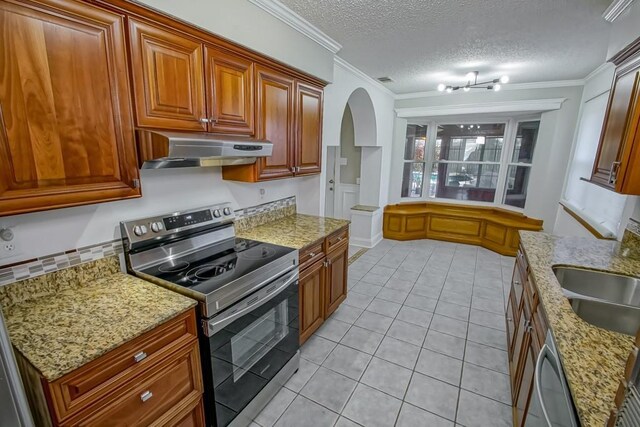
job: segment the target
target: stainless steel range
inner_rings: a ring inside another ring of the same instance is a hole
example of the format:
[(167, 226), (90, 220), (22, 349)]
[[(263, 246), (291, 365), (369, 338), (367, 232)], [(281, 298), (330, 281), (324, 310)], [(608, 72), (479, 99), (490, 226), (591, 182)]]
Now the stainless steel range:
[(234, 214), (229, 203), (199, 209), (163, 215), (121, 223), (127, 266), (131, 273), (198, 300), (201, 326), (200, 343), (205, 389), (206, 415), (208, 426), (247, 426), (299, 367), (298, 273), (298, 252), (290, 248), (235, 237), (233, 222)]

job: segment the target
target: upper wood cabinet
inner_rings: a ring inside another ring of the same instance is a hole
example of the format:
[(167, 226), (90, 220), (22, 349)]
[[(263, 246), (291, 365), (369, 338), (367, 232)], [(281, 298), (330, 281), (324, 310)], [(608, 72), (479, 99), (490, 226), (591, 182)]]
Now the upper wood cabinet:
[(322, 126), (323, 90), (306, 84), (298, 83), (296, 86), (296, 121), (295, 168), (296, 175), (313, 174), (321, 172), (322, 143)]
[(207, 131), (208, 117), (206, 113), (204, 82), (203, 47), (202, 43), (149, 23), (129, 18), (129, 26), (131, 46), (131, 58), (137, 125), (141, 127), (150, 127), (180, 130)]
[(127, 68), (124, 17), (89, 4), (70, 1), (41, 0), (37, 2), (0, 1), (0, 27), (3, 35), (0, 40), (0, 216), (140, 196)]
[(321, 173), (322, 141), (323, 89), (297, 81), (283, 73), (256, 65), (257, 117), (257, 137), (266, 139), (274, 143), (272, 156), (260, 159), (253, 165), (228, 166), (223, 168), (223, 179), (253, 182)]
[(617, 66), (599, 145), (590, 182), (610, 188), (619, 193), (640, 195), (640, 42), (640, 38), (635, 43), (611, 59)]
[(207, 46), (205, 53), (207, 96), (207, 107), (209, 114), (209, 132), (224, 132), (254, 135), (254, 87), (253, 62), (249, 60)]

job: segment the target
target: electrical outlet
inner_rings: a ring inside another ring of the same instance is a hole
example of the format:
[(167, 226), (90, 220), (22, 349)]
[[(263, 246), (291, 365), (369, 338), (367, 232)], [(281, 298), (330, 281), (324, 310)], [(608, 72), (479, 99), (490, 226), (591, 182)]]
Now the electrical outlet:
[(3, 242), (1, 243), (0, 244), (0, 259), (12, 258), (13, 257), (20, 255), (21, 253), (15, 243), (16, 242)]

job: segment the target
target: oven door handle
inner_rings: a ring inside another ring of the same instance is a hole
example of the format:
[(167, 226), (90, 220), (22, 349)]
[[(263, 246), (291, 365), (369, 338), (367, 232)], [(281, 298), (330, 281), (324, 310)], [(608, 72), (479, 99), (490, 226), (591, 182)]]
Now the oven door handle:
[(274, 298), (286, 289), (294, 282), (298, 280), (298, 270), (296, 269), (291, 273), (280, 278), (276, 281), (284, 280), (273, 289), (269, 289), (269, 285), (257, 292), (259, 294), (251, 300), (242, 308), (235, 311), (219, 315), (208, 321), (203, 325), (205, 333), (209, 338), (226, 326), (247, 313), (263, 305)]

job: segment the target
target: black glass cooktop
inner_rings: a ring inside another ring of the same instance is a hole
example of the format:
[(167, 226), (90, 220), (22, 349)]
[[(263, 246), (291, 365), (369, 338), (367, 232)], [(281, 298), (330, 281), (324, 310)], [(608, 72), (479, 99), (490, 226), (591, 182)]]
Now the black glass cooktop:
[(249, 273), (262, 267), (295, 250), (294, 249), (262, 242), (239, 238), (235, 238), (202, 248), (195, 252), (143, 270), (144, 273), (204, 294), (212, 292), (224, 285), (234, 281)]

